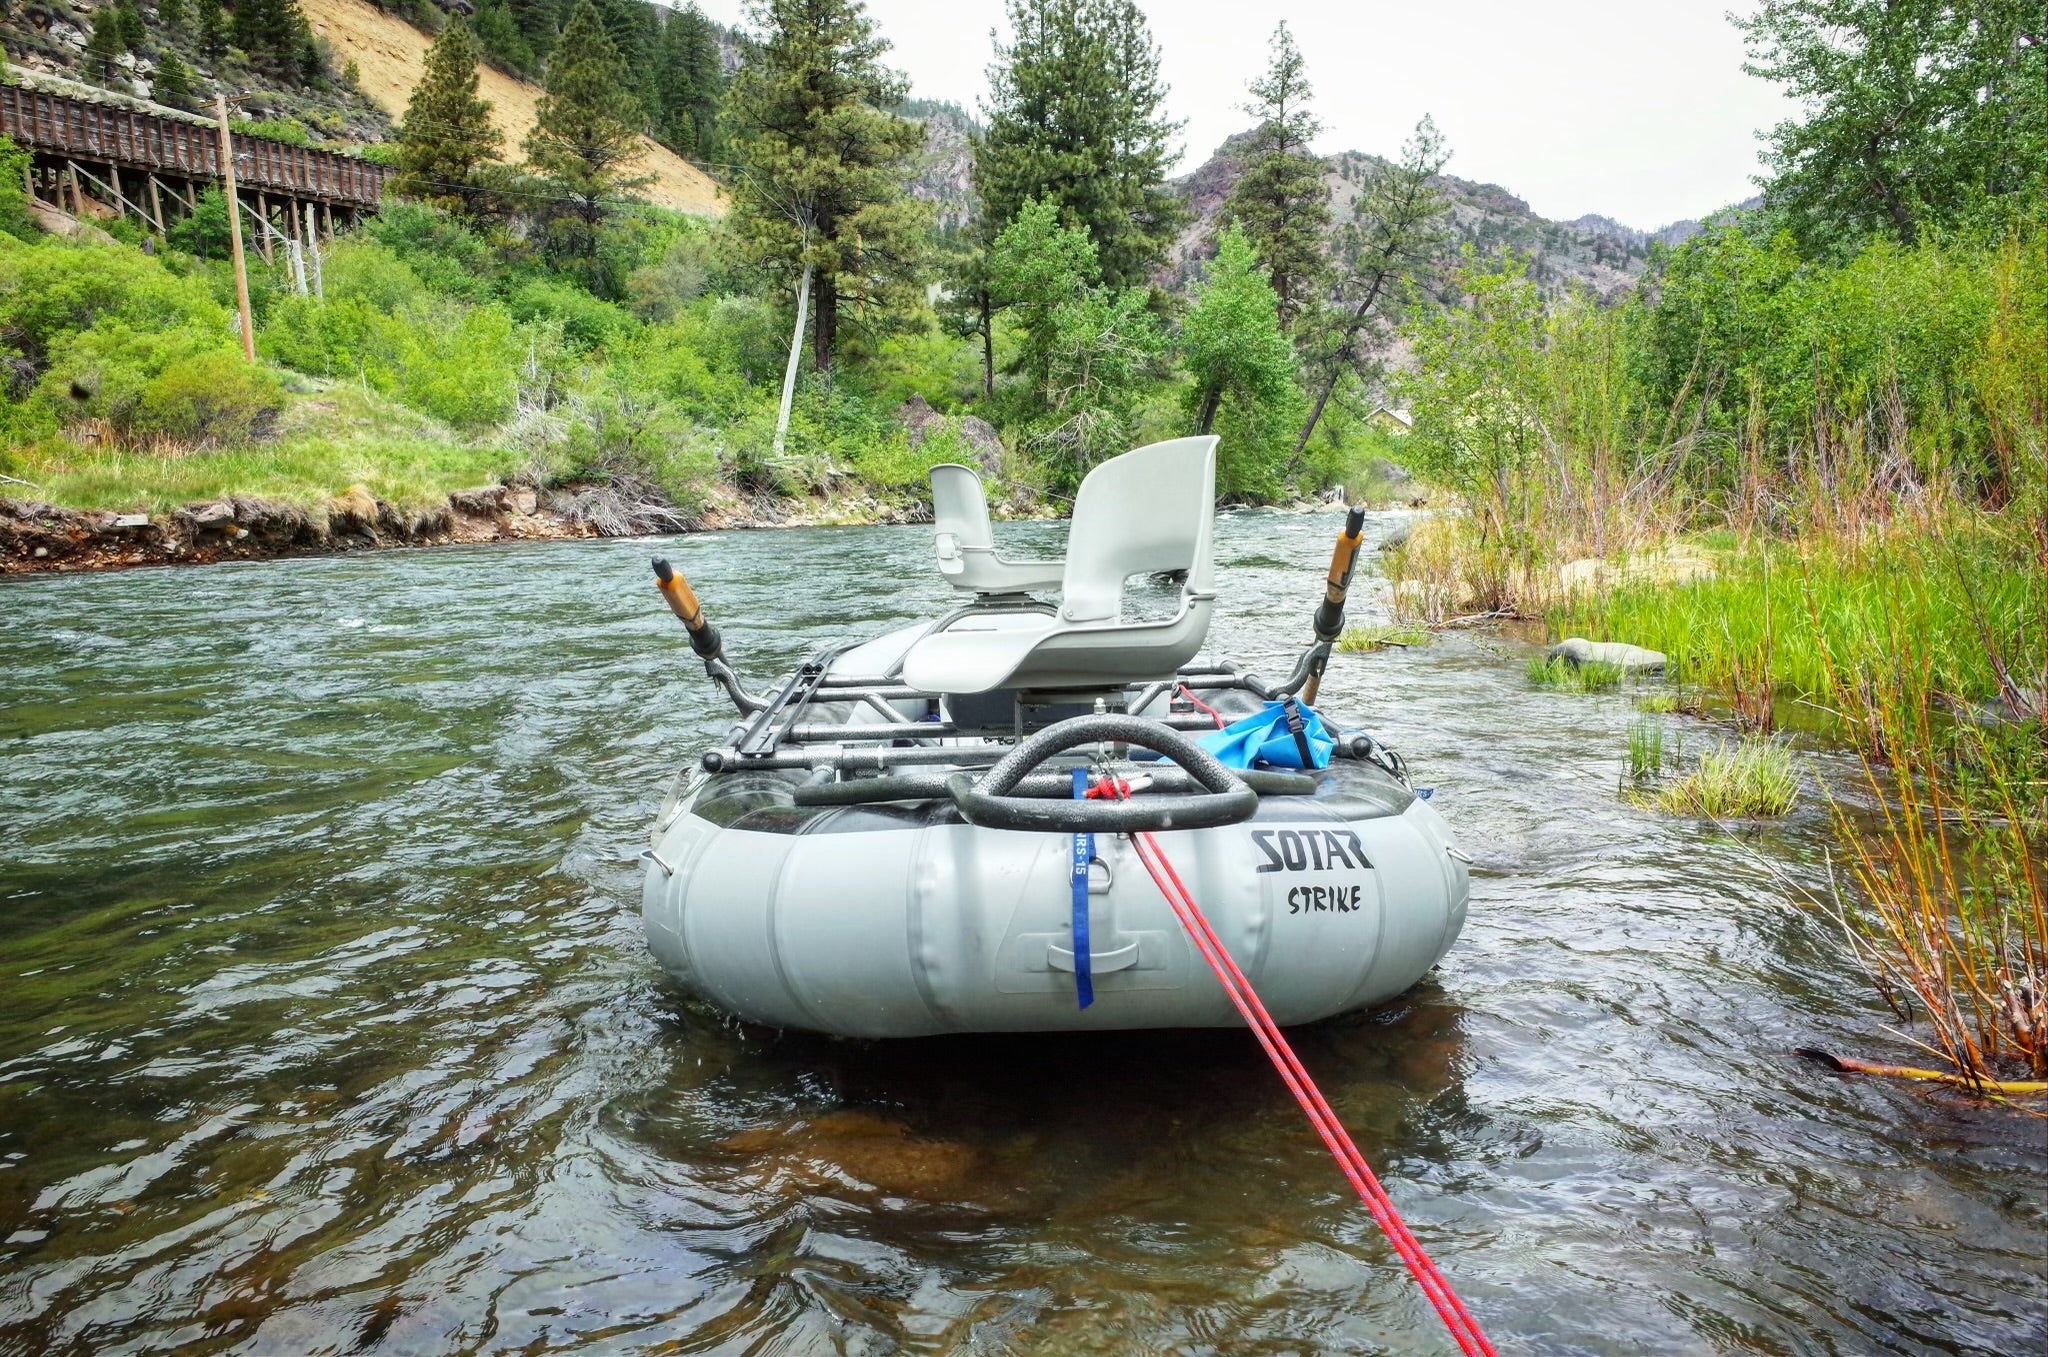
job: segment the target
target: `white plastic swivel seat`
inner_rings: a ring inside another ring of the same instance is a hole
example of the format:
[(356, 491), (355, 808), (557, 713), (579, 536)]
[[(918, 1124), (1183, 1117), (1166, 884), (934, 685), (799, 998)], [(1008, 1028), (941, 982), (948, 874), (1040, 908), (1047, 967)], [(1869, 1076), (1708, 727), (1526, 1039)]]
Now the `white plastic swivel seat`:
[(943, 464), (930, 468), (935, 528), (935, 548), (941, 573), (954, 587), (982, 594), (1003, 594), (1055, 588), (1062, 580), (1063, 562), (1042, 560), (1010, 561), (997, 553), (985, 494), (979, 474), (965, 465)]
[[(1169, 677), (1202, 647), (1214, 604), (1212, 546), (1216, 436), (1199, 436), (1152, 444), (1104, 462), (1087, 475), (1076, 498), (1064, 565), (1057, 574), (1063, 598), (1058, 614), (971, 611), (915, 643), (903, 658), (902, 677), (908, 685), (927, 693), (970, 694), (1006, 687), (1067, 688), (1101, 687)], [(1125, 622), (1122, 617), (1123, 588), (1128, 576), (1185, 570), (1186, 578), (1175, 615), (1163, 621)], [(941, 570), (946, 570), (947, 508), (939, 507)], [(1052, 563), (1004, 563), (994, 556), (991, 536), (987, 559), (1023, 573)], [(935, 505), (940, 495), (941, 472), (969, 472), (964, 468), (942, 467), (933, 470)], [(947, 576), (962, 587), (967, 564)], [(985, 505), (981, 508), (982, 531), (988, 532)], [(1007, 583), (1009, 590), (1035, 586)], [(979, 503), (979, 479), (972, 486)]]

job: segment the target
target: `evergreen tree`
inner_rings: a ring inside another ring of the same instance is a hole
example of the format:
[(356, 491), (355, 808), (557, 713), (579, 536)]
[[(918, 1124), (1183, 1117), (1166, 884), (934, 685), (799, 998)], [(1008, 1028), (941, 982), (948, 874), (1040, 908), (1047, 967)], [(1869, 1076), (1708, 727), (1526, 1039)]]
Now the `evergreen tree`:
[(173, 29), (182, 27), (186, 18), (185, 0), (159, 0), (157, 7), (158, 18), (166, 26)]
[(654, 63), (657, 135), (670, 147), (690, 159), (701, 161), (712, 159), (719, 153), (718, 121), (727, 83), (713, 26), (693, 2), (687, 9), (672, 11), (664, 24)]
[(85, 50), (87, 57), (96, 68), (100, 79), (104, 81), (112, 78), (115, 60), (125, 48), (122, 38), (122, 22), (117, 9), (104, 8), (95, 15)]
[(924, 138), (921, 126), (887, 111), (905, 95), (901, 78), (879, 64), (887, 47), (859, 0), (757, 0), (751, 15), (764, 32), (758, 55), (740, 70), (727, 101), (740, 168), (734, 183), (734, 222), (739, 235), (772, 270), (793, 284), (806, 265), (813, 268), (813, 358), (818, 371), (830, 370), (843, 302), (858, 301), (866, 318), (879, 319), (878, 312), (920, 302), (930, 210), (905, 192)]
[(1048, 199), (1058, 205), (1063, 219), (1086, 230), (1096, 247), (1103, 279), (1118, 288), (1146, 282), (1164, 257), (1186, 214), (1163, 184), (1176, 125), (1159, 111), (1167, 88), (1159, 80), (1159, 52), (1133, 0), (1008, 0), (1013, 42), (998, 47), (991, 77), (990, 125), (975, 157), (975, 179), (987, 213), (999, 230), (1030, 199)]
[(1225, 204), (1224, 219), (1239, 223), (1264, 266), (1278, 304), (1281, 326), (1291, 328), (1299, 312), (1314, 305), (1329, 271), (1325, 234), (1331, 222), (1323, 162), (1307, 148), (1321, 127), (1307, 110), (1310, 93), (1303, 59), (1284, 21), (1271, 37), (1271, 60), (1266, 74), (1249, 86), (1253, 99), (1244, 109), (1260, 120), (1246, 151), (1246, 166)]
[(641, 151), (642, 106), (629, 84), (629, 76), (591, 0), (580, 0), (548, 58), (544, 96), (538, 101), (537, 119), (523, 146), (529, 167), (554, 192), (573, 201), (572, 213), (549, 222), (551, 241), (560, 252), (595, 261), (598, 228), (619, 197), (649, 182), (630, 173)]
[(1224, 497), (1268, 499), (1279, 493), (1288, 444), (1304, 404), (1296, 380), (1296, 357), (1279, 324), (1277, 292), (1262, 275), (1261, 263), (1244, 229), (1232, 224), (1219, 235), (1217, 254), (1194, 292), (1181, 334), (1183, 363), (1192, 379), (1187, 406), (1197, 433), (1212, 433), (1222, 412), (1225, 431), (1219, 462), (1218, 491)]
[(1378, 346), (1386, 312), (1417, 275), (1437, 261), (1446, 246), (1448, 201), (1434, 182), (1449, 157), (1435, 123), (1425, 115), (1404, 147), (1399, 162), (1381, 166), (1354, 204), (1353, 219), (1340, 231), (1337, 251), (1340, 262), (1327, 313), (1313, 335), (1301, 336), (1316, 398), (1295, 446), (1299, 458), (1339, 383), (1347, 376), (1358, 376)]
[(158, 62), (153, 80), (151, 96), (156, 102), (182, 110), (189, 110), (195, 100), (189, 70), (174, 50), (166, 49)]
[(495, 65), (517, 74), (529, 75), (537, 68), (537, 58), (531, 43), (519, 26), (507, 0), (484, 0), (477, 5), (472, 23), (475, 36), (485, 58)]
[[(288, 78), (311, 75), (317, 66), (317, 59), (310, 60), (311, 34), (296, 0), (238, 0), (233, 11), (232, 33), (234, 44), (255, 61)], [(202, 7), (202, 24), (206, 14)]]
[(657, 114), (653, 58), (660, 31), (659, 8), (645, 0), (592, 0), (617, 53), (627, 72), (627, 82), (641, 105), (642, 131)]
[(227, 31), (220, 0), (195, 0), (196, 7), (198, 39), (200, 50), (210, 61), (218, 62), (225, 53), (227, 42)]
[(398, 138), (399, 174), (393, 186), (395, 191), (471, 217), (476, 216), (485, 195), (479, 172), (496, 160), (503, 136), (489, 118), (493, 106), (479, 97), (478, 46), (468, 25), (456, 18), (445, 27), (428, 53), (422, 78), (411, 93)]
[(133, 52), (140, 52), (147, 40), (146, 26), (139, 7), (134, 0), (120, 0), (114, 9), (121, 44), (124, 49)]

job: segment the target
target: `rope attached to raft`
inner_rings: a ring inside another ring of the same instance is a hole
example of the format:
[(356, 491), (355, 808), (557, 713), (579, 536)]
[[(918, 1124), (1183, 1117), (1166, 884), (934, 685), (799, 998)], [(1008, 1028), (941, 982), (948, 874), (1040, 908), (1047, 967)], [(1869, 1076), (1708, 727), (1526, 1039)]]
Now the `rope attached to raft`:
[[(1137, 852), (1159, 890), (1260, 1043), (1333, 1157), (1436, 1311), (1465, 1357), (1496, 1357), (1493, 1346), (1402, 1219), (1389, 1196), (1252, 987), (1206, 919), (1153, 834), (1141, 831), (1131, 836)], [(1108, 778), (1088, 795), (1125, 795), (1118, 779)]]

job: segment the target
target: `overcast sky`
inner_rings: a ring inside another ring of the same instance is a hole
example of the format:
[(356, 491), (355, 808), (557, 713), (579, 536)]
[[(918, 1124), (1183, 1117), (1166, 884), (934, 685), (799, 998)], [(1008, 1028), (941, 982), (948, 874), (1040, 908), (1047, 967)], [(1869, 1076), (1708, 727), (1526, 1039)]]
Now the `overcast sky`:
[[(1247, 126), (1245, 83), (1265, 67), (1270, 29), (1285, 18), (1305, 54), (1324, 131), (1316, 149), (1392, 155), (1424, 112), (1434, 116), (1453, 152), (1450, 173), (1507, 187), (1544, 216), (1565, 220), (1596, 212), (1647, 230), (1749, 197), (1759, 158), (1755, 134), (1790, 112), (1772, 86), (1741, 73), (1741, 37), (1725, 17), (1730, 7), (1747, 12), (1754, 0), (1323, 0), (1140, 0), (1163, 51), (1170, 114), (1184, 120), (1182, 173), (1200, 163), (1226, 135)], [(986, 94), (991, 28), (1003, 24), (1002, 0), (867, 0), (917, 96), (957, 101), (976, 112)], [(698, 0), (707, 15), (731, 25), (743, 19), (744, 0)]]

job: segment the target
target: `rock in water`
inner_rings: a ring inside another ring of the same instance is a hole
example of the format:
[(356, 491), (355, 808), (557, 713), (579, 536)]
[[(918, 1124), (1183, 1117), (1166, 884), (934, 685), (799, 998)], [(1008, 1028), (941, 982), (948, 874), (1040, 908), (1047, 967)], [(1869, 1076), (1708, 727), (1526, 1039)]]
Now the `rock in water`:
[(1629, 673), (1656, 673), (1665, 670), (1667, 659), (1662, 652), (1620, 642), (1593, 642), (1580, 638), (1569, 638), (1548, 649), (1549, 658), (1561, 658), (1575, 667), (1590, 662), (1612, 664)]

